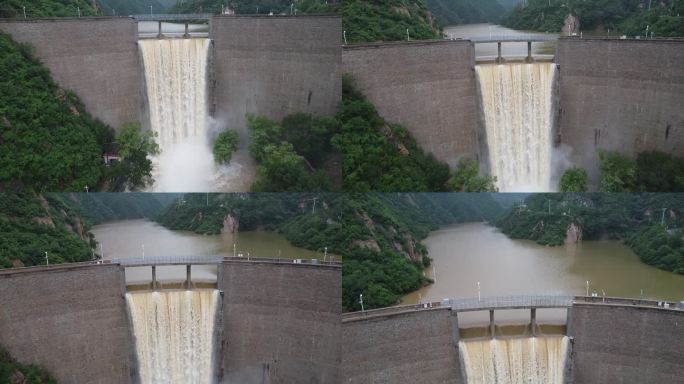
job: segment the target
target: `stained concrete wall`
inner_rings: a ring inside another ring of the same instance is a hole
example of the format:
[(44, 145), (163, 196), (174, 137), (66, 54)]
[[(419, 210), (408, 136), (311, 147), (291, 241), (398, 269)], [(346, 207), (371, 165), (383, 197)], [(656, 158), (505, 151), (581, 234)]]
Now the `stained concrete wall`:
[(413, 311), (353, 321), (344, 321), (342, 327), (342, 360), (339, 383), (350, 384), (390, 384), (414, 384), (463, 383), (457, 347), (452, 339), (453, 320), (450, 309)]
[(341, 299), (341, 267), (247, 262), (224, 262), (220, 270), (219, 287), (223, 292), (222, 365), (223, 376), (222, 383), (245, 383), (294, 384), (336, 383), (340, 359)]
[(301, 16), (297, 17), (241, 16), (218, 16), (211, 19), (210, 37), (213, 41), (213, 115), (228, 126), (239, 131), (242, 137), (247, 137), (245, 114), (250, 113), (280, 119), (289, 114), (300, 112), (316, 115), (335, 115), (337, 105), (341, 100), (341, 20), (339, 16)]
[(75, 91), (85, 105), (89, 113), (115, 128), (127, 122), (141, 121), (140, 114), (142, 100), (140, 95), (141, 73), (136, 42), (137, 38), (137, 24), (130, 18), (61, 18), (54, 19), (18, 20), (0, 19), (0, 30), (10, 34), (15, 41), (31, 44), (35, 48), (34, 55), (45, 64), (60, 87)]
[(135, 353), (124, 295), (124, 283), (122, 270), (116, 265), (58, 267), (48, 270), (40, 268), (22, 272), (4, 270), (0, 275), (0, 343), (20, 362), (37, 364), (48, 370), (61, 383), (131, 383), (135, 377), (134, 362)]
[(684, 311), (667, 310), (654, 308), (607, 306), (587, 304), (575, 304), (571, 309), (569, 329), (570, 336), (574, 336), (573, 382), (578, 384), (601, 383), (645, 384), (650, 383), (684, 383)]
[(560, 67), (560, 138), (562, 143), (572, 147), (571, 159), (574, 164), (588, 169), (593, 185), (598, 183), (598, 149), (616, 150), (633, 157), (639, 152), (656, 149), (684, 157), (684, 64), (684, 40), (619, 40), (563, 38), (558, 41), (556, 61)]
[(480, 122), (474, 66), (474, 53), (470, 41), (431, 41), (423, 42), (387, 43), (344, 47), (342, 55), (343, 72), (353, 74), (358, 87), (376, 107), (380, 115), (390, 122), (402, 124), (410, 131), (420, 146), (451, 166), (456, 166), (461, 158), (478, 159), (481, 153)]

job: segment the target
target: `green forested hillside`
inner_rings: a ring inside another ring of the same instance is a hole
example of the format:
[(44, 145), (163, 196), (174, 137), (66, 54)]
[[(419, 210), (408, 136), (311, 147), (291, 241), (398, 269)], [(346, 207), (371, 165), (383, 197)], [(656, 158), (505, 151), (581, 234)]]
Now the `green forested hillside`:
[(516, 239), (530, 239), (546, 245), (563, 245), (567, 231), (572, 225), (580, 229), (584, 240), (596, 240), (606, 238), (624, 240), (641, 258), (644, 262), (664, 269), (684, 274), (684, 243), (682, 242), (684, 222), (684, 194), (650, 193), (569, 193), (565, 194), (535, 194), (528, 197), (525, 201), (517, 204), (508, 212), (496, 221), (496, 225), (507, 235)]
[[(61, 89), (53, 80), (48, 70), (33, 56), (31, 47), (14, 42), (9, 35), (0, 33), (0, 71), (3, 75), (0, 80), (0, 190), (77, 191), (105, 189), (110, 190), (137, 189), (150, 182), (151, 162), (146, 156), (157, 151), (151, 133), (141, 133), (139, 124), (126, 124), (117, 136), (112, 128), (93, 118), (73, 92)], [(122, 160), (111, 166), (106, 166), (101, 154), (118, 148)]]
[(106, 16), (118, 15), (122, 16), (126, 15), (145, 14), (150, 14), (150, 6), (152, 6), (152, 13), (165, 13), (170, 9), (158, 0), (147, 0), (143, 1), (139, 0), (97, 0), (101, 15)]
[(24, 18), (24, 11), (23, 7), (26, 7), (26, 16), (29, 18), (52, 17), (78, 17), (79, 8), (82, 16), (94, 16), (98, 14), (99, 10), (97, 4), (90, 0), (32, 0), (28, 1), (24, 0), (0, 0), (0, 18)]
[(490, 22), (496, 22), (506, 13), (506, 9), (499, 3), (499, 0), (426, 0), (426, 6), (439, 23), (443, 26), (462, 24)]
[(60, 195), (38, 195), (29, 193), (19, 194), (1, 193), (0, 198), (0, 267), (5, 268), (23, 266), (41, 265), (46, 263), (45, 252), (48, 252), (50, 263), (76, 262), (90, 260), (93, 255), (91, 247), (95, 245), (89, 232), (89, 224), (80, 217), (77, 210)]
[(272, 12), (274, 14), (287, 14), (294, 13), (296, 7), (296, 14), (327, 13), (335, 11), (335, 6), (324, 0), (302, 0), (294, 2), (290, 0), (188, 0), (178, 1), (175, 6), (171, 8), (171, 12), (186, 13), (199, 13), (197, 12), (219, 13), (225, 8), (231, 8), (238, 14), (268, 14)]
[(647, 26), (649, 31), (660, 37), (667, 36), (684, 36), (684, 0), (643, 1), (637, 0), (599, 0), (589, 1), (577, 0), (553, 1), (543, 0), (529, 0), (526, 6), (521, 5), (515, 8), (511, 14), (502, 20), (502, 24), (511, 28), (555, 32), (561, 31), (565, 17), (569, 14), (576, 15), (579, 19), (582, 30), (589, 31), (599, 28), (605, 30), (610, 29), (613, 35), (624, 34), (630, 36), (645, 35)]
[(170, 193), (70, 193), (66, 194), (61, 194), (65, 201), (76, 208), (81, 216), (90, 224), (98, 224), (106, 221), (145, 218), (154, 218), (159, 214), (170, 204), (181, 195)]
[(407, 40), (407, 28), (411, 40), (432, 39), (441, 38), (441, 30), (428, 10), (423, 0), (345, 0), (342, 6), (343, 29), (345, 30), (347, 43), (356, 43), (386, 41), (398, 41)]
[[(329, 252), (343, 256), (343, 303), (346, 310), (358, 309), (357, 296), (363, 293), (369, 307), (382, 307), (396, 303), (401, 295), (426, 284), (421, 271), (430, 261), (425, 247), (418, 242), (439, 226), (457, 222), (491, 220), (502, 210), (489, 194), (414, 194), (408, 193), (374, 194), (230, 194), (220, 195), (188, 194), (180, 201), (171, 205), (157, 220), (168, 228), (215, 234), (220, 232), (225, 218), (230, 215), (238, 220), (240, 230), (266, 229), (280, 232), (296, 246), (320, 251), (327, 246)], [(314, 212), (314, 198), (317, 206)]]

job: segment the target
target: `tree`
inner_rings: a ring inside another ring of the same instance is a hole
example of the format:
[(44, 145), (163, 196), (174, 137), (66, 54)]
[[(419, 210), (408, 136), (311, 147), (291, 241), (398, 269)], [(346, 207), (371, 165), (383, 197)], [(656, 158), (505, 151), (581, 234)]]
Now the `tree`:
[(458, 167), (447, 183), (450, 190), (461, 192), (497, 192), (498, 190), (495, 185), (496, 178), (488, 175), (482, 176), (478, 176), (478, 165), (476, 161), (472, 160), (460, 160)]
[(278, 144), (268, 144), (263, 149), (262, 159), (257, 168), (257, 171), (260, 179), (253, 185), (252, 189), (259, 192), (290, 191), (308, 191), (329, 190), (331, 188), (325, 174), (319, 171), (310, 173), (305, 166), (304, 158), (296, 153), (293, 148), (292, 144), (286, 142), (282, 142)]
[(215, 162), (220, 164), (229, 162), (231, 160), (233, 152), (236, 150), (239, 140), (238, 133), (234, 130), (229, 129), (220, 133), (214, 142), (213, 151)]
[(586, 192), (587, 188), (588, 181), (588, 177), (587, 172), (582, 168), (578, 167), (574, 167), (565, 171), (559, 183), (559, 188), (560, 192)]
[(110, 171), (111, 189), (116, 190), (134, 190), (142, 188), (153, 183), (152, 174), (152, 162), (149, 157), (159, 154), (159, 148), (155, 140), (155, 133), (151, 131), (142, 131), (139, 123), (126, 123), (120, 129), (116, 139), (116, 146), (118, 150), (119, 161), (110, 166)]
[(615, 151), (599, 150), (599, 155), (600, 163), (599, 167), (601, 174), (601, 179), (600, 192), (630, 192), (635, 190), (636, 176), (636, 165), (634, 161)]

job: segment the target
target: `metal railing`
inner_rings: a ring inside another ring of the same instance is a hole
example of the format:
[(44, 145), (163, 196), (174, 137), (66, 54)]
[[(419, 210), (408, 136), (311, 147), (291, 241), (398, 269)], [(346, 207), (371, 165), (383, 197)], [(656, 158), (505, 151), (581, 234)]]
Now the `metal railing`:
[(466, 38), (466, 40), (469, 40), (475, 43), (486, 43), (509, 42), (536, 42), (555, 41), (559, 39), (558, 35), (530, 34), (525, 34), (521, 35), (495, 35), (473, 36)]
[(516, 295), (514, 296), (501, 296), (477, 298), (446, 299), (442, 301), (442, 305), (449, 305), (453, 311), (462, 312), (468, 311), (489, 310), (537, 308), (566, 308), (571, 306), (573, 302), (574, 296), (562, 295)]
[(140, 266), (163, 265), (188, 265), (211, 264), (219, 264), (223, 261), (223, 256), (213, 256), (156, 256), (140, 258), (124, 258), (112, 259), (110, 263), (118, 264), (125, 266)]
[(188, 20), (210, 20), (213, 15), (209, 13), (200, 13), (196, 14), (148, 14), (130, 15), (133, 19), (141, 21), (174, 21), (181, 20), (179, 21)]

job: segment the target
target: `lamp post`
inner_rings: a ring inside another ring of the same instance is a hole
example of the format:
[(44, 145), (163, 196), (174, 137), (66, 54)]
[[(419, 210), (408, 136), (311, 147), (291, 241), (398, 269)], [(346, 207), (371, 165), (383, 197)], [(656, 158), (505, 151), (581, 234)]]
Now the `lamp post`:
[(27, 17), (26, 12), (26, 8), (27, 7), (23, 6), (23, 13), (25, 20)]
[(48, 253), (49, 252), (45, 251), (46, 265), (47, 266), (49, 266), (49, 262)]
[(153, 7), (154, 6), (150, 5), (150, 16), (154, 15), (153, 14)]
[(359, 302), (361, 306), (362, 312), (364, 311), (363, 294), (360, 294), (359, 297)]
[(142, 258), (144, 261), (145, 257), (145, 248), (143, 243), (142, 245)]
[(590, 283), (588, 279), (586, 282), (586, 296), (589, 296), (589, 285)]
[(327, 261), (327, 253), (328, 247), (326, 247), (328, 246), (324, 247), (324, 262)]
[(477, 283), (478, 300), (479, 301), (481, 301), (481, 286), (479, 280)]

